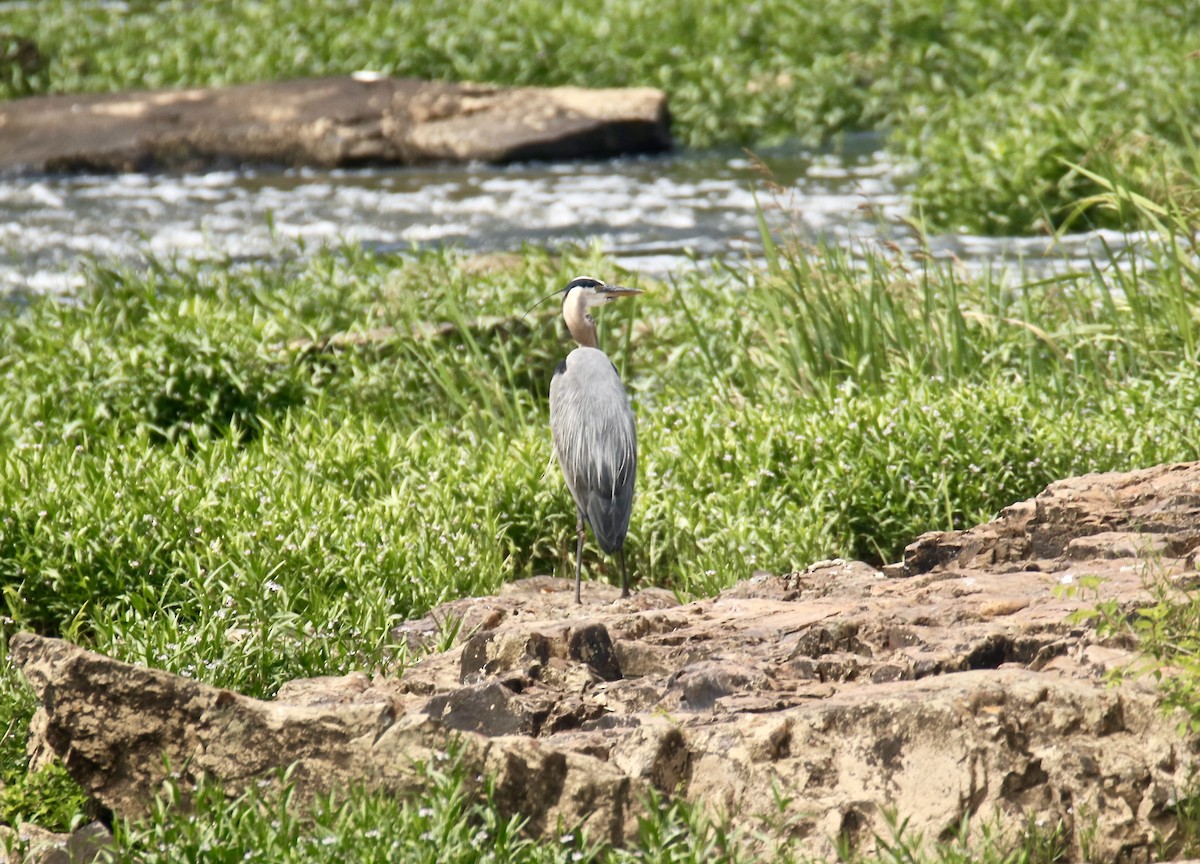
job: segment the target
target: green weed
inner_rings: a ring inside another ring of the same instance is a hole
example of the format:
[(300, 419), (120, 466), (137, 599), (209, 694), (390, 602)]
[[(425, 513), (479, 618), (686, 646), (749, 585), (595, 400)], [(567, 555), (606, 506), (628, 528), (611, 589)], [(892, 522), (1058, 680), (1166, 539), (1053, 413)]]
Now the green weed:
[(306, 807), (294, 800), (295, 787), (286, 774), (234, 797), (216, 781), (202, 779), (194, 788), (169, 780), (150, 814), (142, 820), (117, 820), (114, 824), (115, 847), (106, 855), (110, 862), (169, 862), (186, 861), (229, 862), (260, 861), (276, 864), (355, 861), (360, 862), (514, 862), (523, 864), (593, 860), (577, 843), (539, 844), (522, 835), (523, 820), (498, 816), (487, 782), (468, 781), (458, 760), (448, 753), (441, 764), (421, 766), (423, 785), (419, 795), (406, 796), (356, 789), (340, 795), (326, 796)]
[[(824, 143), (846, 130), (880, 130), (911, 169), (917, 206), (931, 228), (997, 234), (1050, 232), (1076, 203), (1098, 189), (1066, 163), (1092, 165), (1113, 159), (1133, 176), (1153, 172), (1159, 155), (1180, 164), (1200, 109), (1181, 95), (1200, 89), (1200, 70), (1190, 38), (1200, 26), (1200, 12), (1190, 4), (1075, 0), (983, 2), (876, 1), (851, 4), (788, 0), (659, 5), (653, 29), (645, 27), (643, 5), (627, 0), (561, 3), (549, 11), (535, 0), (395, 4), (381, 0), (298, 2), (137, 2), (121, 7), (66, 0), (0, 9), (0, 31), (31, 37), (42, 51), (39, 63), (5, 65), (0, 43), (0, 98), (39, 93), (236, 83), (376, 70), (394, 75), (515, 85), (658, 86), (669, 96), (676, 137), (687, 147), (767, 145), (792, 138)], [(1119, 224), (1113, 214), (1099, 211), (1086, 217), (1094, 225)]]
[(95, 811), (89, 798), (69, 776), (61, 764), (53, 763), (35, 772), (29, 772), (26, 745), (29, 726), (36, 707), (33, 694), (8, 661), (7, 648), (9, 627), (0, 628), (0, 725), (0, 823), (14, 826), (24, 822), (31, 822), (49, 830), (61, 832), (71, 830)]
[[(202, 779), (194, 788), (169, 780), (148, 817), (114, 822), (115, 845), (106, 855), (110, 862), (236, 861), (305, 862), (345, 861), (477, 862), (620, 864), (637, 861), (658, 864), (755, 861), (812, 862), (797, 841), (786, 839), (762, 846), (726, 818), (713, 818), (700, 806), (652, 792), (646, 799), (635, 836), (626, 849), (591, 842), (584, 832), (563, 826), (557, 839), (533, 840), (522, 834), (523, 820), (498, 816), (488, 781), (468, 778), (452, 751), (441, 762), (420, 766), (421, 791), (411, 795), (356, 789), (304, 805), (295, 798), (295, 789), (286, 773), (238, 795), (228, 794), (218, 782)], [(975, 827), (965, 820), (946, 839), (930, 844), (892, 815), (887, 836), (875, 836), (871, 850), (844, 853), (838, 860), (860, 864), (896, 864), (922, 862), (941, 864), (1052, 864), (1064, 858), (1066, 838), (1060, 828), (1039, 828), (1033, 821), (1014, 836), (1007, 836), (991, 823)]]
[[(0, 438), (0, 575), (7, 626), (61, 635), (111, 655), (267, 698), (287, 679), (361, 669), (397, 672), (407, 660), (392, 628), (450, 598), (495, 591), (503, 582), (535, 573), (571, 574), (575, 513), (550, 452), (546, 391), (554, 366), (569, 348), (553, 303), (522, 319), (521, 311), (580, 271), (612, 275), (647, 289), (638, 301), (600, 314), (601, 336), (628, 384), (639, 423), (641, 473), (627, 550), (638, 585), (664, 585), (687, 597), (714, 593), (759, 569), (782, 573), (834, 555), (892, 561), (923, 530), (972, 525), (1062, 476), (1196, 458), (1200, 379), (1195, 343), (1198, 282), (1188, 233), (1180, 226), (1150, 258), (1100, 263), (1091, 271), (1027, 283), (972, 276), (902, 253), (845, 254), (778, 243), (771, 268), (681, 273), (668, 285), (619, 273), (586, 249), (557, 260), (534, 250), (489, 267), (449, 252), (389, 258), (349, 247), (251, 265), (152, 261), (143, 270), (96, 267), (78, 298), (29, 297), (0, 309)], [(0, 679), (0, 719), (11, 731), (0, 751), (6, 783), (21, 782), (31, 698), (11, 671)], [(643, 839), (667, 857), (735, 846), (719, 832), (704, 835), (679, 811)], [(184, 381), (197, 382), (184, 410), (164, 416), (154, 409)], [(589, 548), (590, 576), (615, 579), (614, 565)], [(69, 789), (54, 787), (50, 798), (72, 808)], [(208, 389), (236, 395), (209, 401)]]
[[(482, 275), (448, 252), (400, 260), (349, 250), (248, 268), (158, 262), (146, 273), (98, 271), (77, 304), (36, 297), (0, 318), (0, 337), (15, 349), (0, 359), (0, 567), (6, 611), (19, 625), (76, 638), (123, 657), (266, 695), (288, 677), (385, 664), (396, 658), (390, 628), (442, 601), (536, 572), (567, 572), (574, 518), (547, 444), (546, 391), (552, 368), (568, 348), (552, 308), (523, 322), (513, 313), (595, 260), (550, 261), (538, 253)], [(1200, 412), (1192, 350), (1196, 283), (1185, 268), (1103, 270), (1016, 287), (903, 258), (872, 256), (862, 268), (835, 251), (785, 251), (775, 272), (742, 271), (651, 288), (638, 305), (603, 317), (602, 328), (633, 394), (644, 445), (629, 558), (643, 584), (666, 584), (686, 594), (711, 593), (759, 568), (782, 571), (834, 553), (887, 561), (923, 529), (970, 525), (1066, 474), (1188, 458), (1196, 453), (1186, 432)], [(181, 333), (220, 347), (222, 364), (183, 349), (174, 357), (243, 381), (248, 414), (239, 421), (206, 402), (200, 420), (165, 426), (151, 409), (177, 378), (145, 373), (146, 345), (181, 344)], [(612, 563), (589, 555), (598, 575), (611, 575)]]
[(89, 799), (60, 763), (54, 763), (38, 771), (21, 775), (16, 781), (0, 789), (0, 820), (5, 824), (16, 825), (22, 822), (31, 822), (52, 831), (65, 832), (72, 830), (84, 821), (84, 815), (94, 810)]

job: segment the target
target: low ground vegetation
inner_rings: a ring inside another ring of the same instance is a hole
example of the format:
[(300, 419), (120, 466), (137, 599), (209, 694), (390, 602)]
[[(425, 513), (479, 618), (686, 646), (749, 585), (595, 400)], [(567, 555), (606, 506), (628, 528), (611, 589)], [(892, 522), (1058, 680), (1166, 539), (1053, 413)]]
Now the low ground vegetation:
[[(517, 84), (658, 85), (669, 91), (680, 140), (691, 147), (834, 139), (841, 130), (880, 129), (912, 163), (919, 214), (930, 226), (1008, 234), (1098, 224), (1145, 228), (1148, 242), (1079, 272), (1031, 282), (1016, 274), (972, 276), (918, 253), (810, 248), (764, 240), (767, 264), (683, 272), (663, 282), (621, 274), (592, 250), (471, 260), (451, 252), (383, 257), (344, 247), (256, 263), (155, 261), (134, 269), (95, 264), (78, 298), (6, 297), (0, 315), (0, 577), (3, 627), (61, 635), (106, 653), (267, 698), (288, 678), (358, 669), (396, 671), (409, 660), (389, 630), (448, 598), (489, 591), (524, 574), (570, 572), (574, 511), (551, 457), (545, 404), (550, 373), (567, 348), (552, 305), (521, 316), (540, 296), (580, 272), (634, 280), (647, 294), (601, 312), (602, 340), (633, 394), (643, 451), (629, 550), (632, 574), (685, 596), (708, 595), (760, 569), (782, 572), (834, 555), (889, 561), (922, 530), (973, 525), (1061, 476), (1197, 458), (1200, 382), (1196, 212), (1180, 179), (1199, 163), (1190, 139), (1200, 67), (1185, 42), (1200, 24), (1192, 7), (1125, 2), (813, 4), (767, 2), (696, 14), (686, 5), (662, 8), (651, 31), (638, 4), (566, 5), (547, 23), (542, 3), (411, 4), (173, 3), (89, 4), (52, 0), (0, 9), (0, 30), (34, 37), (45, 62), (0, 66), (0, 95), (244, 81), (371, 68), (390, 73)], [(196, 820), (181, 819), (170, 790), (148, 819), (116, 826), (122, 860), (391, 860), (399, 851), (466, 850), (481, 830), (503, 861), (736, 859), (737, 832), (679, 804), (654, 802), (631, 853), (600, 849), (565, 827), (561, 844), (531, 844), (485, 802), (464, 801), (451, 753), (420, 800), (399, 802), (357, 791), (298, 820), (286, 807), (288, 786), (230, 801), (217, 788), (200, 790)], [(94, 814), (60, 767), (29, 774), (23, 749), (34, 700), (6, 663), (0, 663), (0, 820), (64, 829)], [(1114, 634), (1140, 640), (1162, 667), (1170, 703), (1195, 708), (1196, 607), (1190, 596), (1164, 590), (1157, 606), (1131, 618), (1100, 608)], [(849, 860), (1051, 861), (1063, 853), (1052, 825), (1032, 832), (1019, 845), (924, 844), (897, 831)], [(613, 566), (589, 547), (594, 577), (613, 579)], [(1194, 798), (1179, 813), (1199, 826)]]
[[(911, 162), (915, 201), (931, 229), (1010, 235), (1045, 231), (1064, 222), (1074, 202), (1096, 190), (1088, 178), (1070, 165), (1115, 166), (1149, 184), (1164, 168), (1185, 175), (1200, 107), (1185, 95), (1200, 91), (1200, 67), (1190, 35), (1200, 30), (1200, 6), (1139, 0), (959, 2), (876, 0), (852, 4), (794, 0), (658, 5), (648, 28), (643, 4), (628, 0), (559, 3), (551, 14), (538, 0), (410, 3), (271, 0), (251, 3), (142, 0), (119, 4), (47, 0), (0, 9), (0, 98), (38, 93), (206, 85), (374, 70), (397, 75), (518, 85), (657, 86), (668, 92), (678, 140), (687, 147), (764, 146), (792, 139), (825, 144), (844, 131), (871, 130), (887, 134), (890, 148)], [(34, 39), (41, 59), (33, 63), (11, 33)], [(1075, 225), (1107, 223), (1112, 214), (1095, 212)]]
[[(647, 293), (601, 311), (601, 339), (632, 392), (642, 444), (639, 486), (629, 543), (630, 566), (640, 585), (662, 585), (685, 597), (710, 594), (760, 569), (783, 572), (835, 555), (886, 562), (921, 531), (974, 525), (1061, 476), (1197, 458), (1200, 387), (1196, 319), (1200, 286), (1188, 213), (1156, 204), (1158, 229), (1139, 252), (1041, 281), (969, 276), (919, 253), (809, 248), (765, 239), (766, 265), (688, 271), (663, 282), (618, 273), (593, 251), (471, 259), (449, 252), (392, 257), (345, 248), (259, 263), (156, 261), (139, 270), (95, 266), (78, 298), (10, 297), (0, 327), (0, 567), (6, 632), (25, 628), (61, 635), (108, 654), (268, 698), (288, 678), (358, 669), (395, 671), (410, 659), (388, 634), (394, 625), (452, 597), (495, 591), (504, 581), (536, 573), (569, 574), (575, 513), (550, 454), (546, 387), (567, 346), (552, 303), (523, 316), (539, 297), (582, 271), (635, 282)], [(11, 670), (0, 677), (0, 814), (62, 828), (88, 815), (82, 798), (62, 772), (27, 774), (22, 746), (34, 704)], [(367, 813), (410, 806), (368, 797), (329, 805), (305, 849), (343, 848)], [(123, 834), (139, 850), (162, 844), (168, 859), (205, 841), (167, 809)], [(678, 850), (722, 841), (718, 824), (696, 829), (698, 815), (665, 808), (680, 825), (677, 839), (638, 841)], [(207, 815), (245, 828), (276, 805), (214, 796)], [(559, 860), (561, 850), (514, 841), (512, 860)], [(613, 565), (589, 548), (593, 577), (613, 579)], [(419, 804), (395, 830), (423, 833)], [(1111, 185), (1107, 207), (1135, 200)], [(500, 826), (484, 807), (472, 824)]]

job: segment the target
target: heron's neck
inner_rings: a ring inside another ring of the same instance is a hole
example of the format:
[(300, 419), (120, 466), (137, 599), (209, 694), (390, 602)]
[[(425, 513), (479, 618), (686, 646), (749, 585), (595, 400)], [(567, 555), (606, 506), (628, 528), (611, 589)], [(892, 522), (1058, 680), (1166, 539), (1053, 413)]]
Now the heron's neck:
[(598, 343), (595, 322), (588, 314), (585, 299), (581, 291), (576, 290), (569, 293), (563, 304), (563, 314), (568, 330), (575, 341), (582, 347), (598, 348)]

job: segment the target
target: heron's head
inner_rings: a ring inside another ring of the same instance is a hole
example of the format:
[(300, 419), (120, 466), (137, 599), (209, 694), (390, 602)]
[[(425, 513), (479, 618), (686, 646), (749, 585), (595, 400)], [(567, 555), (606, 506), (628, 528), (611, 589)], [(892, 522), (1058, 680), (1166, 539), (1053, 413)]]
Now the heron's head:
[(597, 343), (595, 324), (588, 311), (592, 307), (601, 305), (623, 297), (635, 296), (643, 292), (639, 289), (606, 284), (600, 280), (584, 275), (571, 280), (563, 290), (563, 315), (571, 334), (580, 345), (595, 347)]
[(608, 285), (600, 280), (586, 276), (580, 276), (571, 280), (563, 290), (564, 304), (570, 301), (581, 303), (588, 308), (600, 305), (622, 297), (635, 296), (641, 293), (641, 290), (614, 285)]

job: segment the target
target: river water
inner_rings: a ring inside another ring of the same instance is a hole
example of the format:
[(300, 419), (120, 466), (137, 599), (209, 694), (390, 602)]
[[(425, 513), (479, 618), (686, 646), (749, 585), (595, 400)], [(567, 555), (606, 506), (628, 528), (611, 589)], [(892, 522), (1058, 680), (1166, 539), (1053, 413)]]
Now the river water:
[[(859, 248), (879, 240), (914, 245), (913, 232), (903, 223), (909, 212), (904, 172), (883, 150), (878, 137), (848, 138), (836, 152), (815, 152), (794, 147), (763, 151), (753, 158), (739, 151), (674, 154), (600, 162), (490, 166), (475, 165), (353, 171), (217, 172), (193, 175), (103, 175), (0, 178), (0, 289), (69, 292), (81, 283), (81, 266), (90, 258), (136, 262), (147, 255), (244, 259), (266, 257), (304, 245), (349, 242), (389, 251), (448, 243), (471, 251), (512, 251), (527, 243), (547, 247), (596, 243), (627, 268), (663, 274), (698, 261), (753, 258), (761, 251), (757, 215), (760, 205), (775, 232)], [(984, 238), (956, 235), (929, 238), (933, 254), (959, 260), (965, 268), (1002, 268), (1009, 272), (1072, 268), (1124, 240), (1120, 235), (1083, 234), (1051, 246), (1045, 238)], [(766, 184), (764, 166), (775, 186)]]

